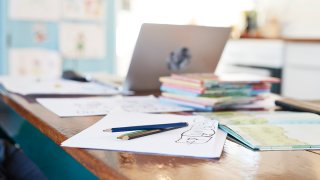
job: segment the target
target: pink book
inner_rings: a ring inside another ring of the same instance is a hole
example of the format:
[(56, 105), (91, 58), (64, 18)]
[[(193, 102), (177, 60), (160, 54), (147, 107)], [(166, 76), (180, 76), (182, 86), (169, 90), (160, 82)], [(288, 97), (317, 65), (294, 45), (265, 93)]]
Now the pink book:
[(199, 84), (203, 85), (207, 85), (221, 83), (262, 83), (260, 82), (269, 83), (279, 83), (280, 79), (272, 77), (266, 77), (249, 74), (227, 74), (219, 75), (219, 76), (212, 73), (188, 73), (184, 74), (173, 74), (170, 76), (174, 79), (177, 79), (185, 81)]
[(182, 90), (195, 93), (200, 94), (204, 93), (204, 92), (206, 89), (202, 87), (194, 87), (178, 84), (164, 83), (161, 85), (165, 87), (172, 88)]

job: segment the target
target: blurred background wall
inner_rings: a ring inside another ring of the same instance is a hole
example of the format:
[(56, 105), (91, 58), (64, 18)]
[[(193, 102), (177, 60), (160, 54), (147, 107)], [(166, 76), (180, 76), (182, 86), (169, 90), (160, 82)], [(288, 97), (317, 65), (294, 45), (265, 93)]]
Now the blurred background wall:
[(31, 76), (46, 76), (53, 77), (60, 76), (63, 70), (70, 69), (85, 73), (107, 73), (123, 77), (126, 75), (137, 36), (142, 23), (189, 24), (211, 26), (231, 26), (233, 30), (222, 57), (216, 73), (235, 72), (248, 72), (259, 74), (276, 76), (282, 78), (282, 84), (274, 87), (272, 91), (286, 96), (304, 99), (320, 99), (320, 84), (308, 79), (319, 75), (320, 60), (320, 21), (316, 21), (320, 16), (320, 1), (315, 0), (177, 0), (56, 0), (2, 0), (0, 4), (0, 39), (0, 74)]

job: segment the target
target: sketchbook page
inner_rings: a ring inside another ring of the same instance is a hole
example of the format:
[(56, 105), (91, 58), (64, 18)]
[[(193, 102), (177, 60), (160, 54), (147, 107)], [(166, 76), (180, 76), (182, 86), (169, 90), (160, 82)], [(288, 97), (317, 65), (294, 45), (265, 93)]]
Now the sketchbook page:
[(159, 99), (151, 95), (149, 96), (137, 96), (123, 97), (123, 98), (120, 103), (121, 109), (125, 111), (132, 112), (137, 112), (152, 113), (156, 113), (175, 112), (188, 111), (192, 111), (192, 109), (190, 108), (170, 104), (161, 102)]
[(119, 92), (111, 88), (94, 83), (87, 83), (68, 80), (49, 78), (33, 78), (4, 76), (0, 77), (0, 82), (5, 88), (7, 90), (11, 92), (16, 93), (23, 95), (38, 94), (51, 94), (82, 95), (82, 94), (87, 95), (110, 95), (119, 94)]
[[(126, 151), (144, 153), (171, 155), (180, 156), (188, 156), (204, 158), (220, 158), (222, 147), (225, 140), (225, 136), (217, 136), (218, 122), (204, 117), (192, 115), (193, 116), (187, 116), (167, 114), (150, 114), (131, 112), (126, 112), (119, 110), (115, 110), (95, 124), (76, 135), (65, 141), (60, 145), (67, 147), (73, 147), (95, 149), (99, 149), (121, 151)], [(124, 126), (133, 126), (151, 124), (168, 123), (172, 123), (174, 122), (188, 122), (189, 126), (182, 128), (139, 138), (130, 140), (123, 140), (117, 139), (117, 136), (123, 134), (123, 132), (115, 133), (102, 132), (105, 129)]]
[(19, 20), (27, 20), (48, 21), (58, 21), (60, 18), (60, 3), (62, 3), (58, 0), (40, 0), (42, 1), (36, 0), (10, 0), (8, 13), (10, 19)]
[(62, 68), (62, 59), (60, 55), (57, 51), (49, 50), (41, 48), (11, 48), (9, 51), (10, 75), (15, 76), (26, 77), (36, 77), (57, 78), (60, 76)]
[(105, 58), (106, 54), (106, 30), (104, 26), (94, 23), (68, 23), (64, 22), (60, 24), (59, 35), (59, 46), (61, 51), (62, 57), (70, 59), (87, 60), (96, 60)]
[[(115, 97), (95, 97), (73, 98), (37, 98), (37, 101), (46, 108), (61, 117), (82, 116), (105, 115), (109, 113), (113, 108), (120, 108), (125, 111), (132, 112), (156, 113), (167, 112), (173, 112), (190, 111), (191, 109), (178, 106), (165, 104), (161, 103), (158, 99), (153, 96), (142, 96), (122, 97), (119, 96)], [(60, 105), (63, 104), (63, 106)]]
[(106, 1), (96, 0), (63, 0), (62, 3), (61, 9), (62, 13), (62, 18), (65, 20), (80, 20), (85, 21), (83, 20), (98, 21), (103, 21), (106, 16)]
[(114, 106), (113, 104), (108, 102), (115, 100), (113, 99), (119, 99), (119, 97), (108, 97), (110, 98), (102, 97), (89, 97), (87, 98), (37, 98), (36, 100), (43, 106), (52, 112), (61, 117), (85, 116), (104, 115), (105, 115), (109, 113), (109, 112)]

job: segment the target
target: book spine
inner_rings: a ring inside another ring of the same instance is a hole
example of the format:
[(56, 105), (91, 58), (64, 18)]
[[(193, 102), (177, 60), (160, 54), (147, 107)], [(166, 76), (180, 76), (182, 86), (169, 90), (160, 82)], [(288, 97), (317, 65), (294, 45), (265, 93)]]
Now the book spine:
[(206, 111), (213, 111), (213, 107), (210, 107), (197, 104), (189, 102), (183, 101), (178, 100), (166, 97), (161, 97), (163, 96), (159, 97), (160, 101), (165, 102), (163, 103), (167, 103), (179, 105), (191, 108), (195, 110)]
[(159, 80), (162, 83), (167, 83), (179, 85), (188, 86), (198, 88), (202, 88), (203, 86), (201, 84), (189, 82), (177, 79), (174, 79), (170, 77), (160, 77)]
[(183, 91), (186, 91), (198, 94), (202, 94), (205, 90), (204, 88), (193, 87), (180, 85), (176, 85), (168, 83), (164, 83), (160, 86), (168, 89), (175, 89)]
[(196, 97), (200, 95), (198, 93), (190, 92), (185, 91), (177, 89), (165, 87), (166, 86), (161, 86), (160, 89), (161, 91), (166, 92), (172, 93), (175, 94), (179, 94), (187, 96)]
[(203, 85), (203, 81), (198, 79), (196, 79), (192, 77), (188, 77), (182, 74), (183, 75), (176, 74), (172, 74), (171, 77), (175, 79), (181, 80), (194, 83), (198, 84)]

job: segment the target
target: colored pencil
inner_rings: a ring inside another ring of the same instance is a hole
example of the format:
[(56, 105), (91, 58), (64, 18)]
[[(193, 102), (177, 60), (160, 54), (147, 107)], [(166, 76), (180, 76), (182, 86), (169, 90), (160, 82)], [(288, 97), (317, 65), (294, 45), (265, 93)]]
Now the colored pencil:
[(159, 129), (148, 130), (144, 130), (128, 133), (118, 136), (117, 139), (128, 140), (129, 140), (142, 137), (154, 134), (156, 134), (172, 130), (180, 128), (183, 128), (181, 127), (173, 127), (169, 128)]

